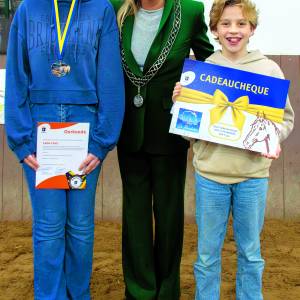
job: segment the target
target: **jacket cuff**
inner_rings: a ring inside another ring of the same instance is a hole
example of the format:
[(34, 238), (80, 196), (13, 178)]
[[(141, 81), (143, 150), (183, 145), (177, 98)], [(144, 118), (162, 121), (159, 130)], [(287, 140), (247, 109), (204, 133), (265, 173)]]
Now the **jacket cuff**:
[(94, 155), (100, 159), (101, 163), (102, 163), (110, 149), (102, 147), (100, 144), (94, 141), (90, 141), (89, 144), (88, 149), (88, 153), (90, 153)]
[(19, 160), (20, 163), (24, 162), (23, 161), (27, 156), (35, 153), (35, 151), (32, 143), (28, 142), (29, 143), (25, 143), (14, 148), (13, 150), (15, 154)]

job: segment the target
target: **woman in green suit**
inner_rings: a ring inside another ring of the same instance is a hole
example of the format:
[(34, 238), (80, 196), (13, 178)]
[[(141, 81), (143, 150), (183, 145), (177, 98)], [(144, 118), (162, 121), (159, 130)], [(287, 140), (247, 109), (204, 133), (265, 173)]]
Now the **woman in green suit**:
[(123, 226), (122, 241), (123, 269), (126, 288), (126, 299), (148, 300), (153, 299), (175, 300), (180, 298), (180, 263), (182, 251), (184, 214), (184, 191), (188, 143), (179, 136), (173, 135), (168, 132), (171, 118), (172, 94), (175, 82), (179, 80), (184, 60), (188, 56), (192, 47), (196, 58), (202, 61), (214, 51), (206, 35), (207, 27), (204, 20), (204, 8), (202, 2), (190, 0), (111, 0), (117, 12), (121, 38), (123, 67), (125, 72), (126, 110), (122, 131), (118, 146), (118, 155), (123, 187)]

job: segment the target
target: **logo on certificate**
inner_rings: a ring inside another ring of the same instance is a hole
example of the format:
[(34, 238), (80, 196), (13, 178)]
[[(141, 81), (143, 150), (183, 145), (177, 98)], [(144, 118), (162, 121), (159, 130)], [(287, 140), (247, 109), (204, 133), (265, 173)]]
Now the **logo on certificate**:
[(196, 74), (192, 71), (186, 71), (188, 72), (184, 72), (181, 76), (181, 77), (180, 81), (181, 85), (185, 86), (190, 84), (195, 80), (196, 76)]
[(184, 108), (180, 108), (176, 125), (177, 130), (178, 129), (183, 129), (187, 131), (194, 132), (199, 132), (200, 125), (202, 117), (202, 112), (190, 110)]

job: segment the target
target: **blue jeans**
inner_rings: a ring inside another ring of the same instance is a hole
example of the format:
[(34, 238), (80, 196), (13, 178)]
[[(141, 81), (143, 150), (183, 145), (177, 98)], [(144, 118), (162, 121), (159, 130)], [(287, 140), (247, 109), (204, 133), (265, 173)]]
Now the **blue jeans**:
[(196, 300), (218, 300), (220, 296), (221, 264), (221, 252), (226, 232), (227, 225), (230, 213), (232, 210), (234, 236), (236, 241), (237, 251), (238, 267), (236, 277), (236, 300), (259, 300), (263, 299), (262, 292), (262, 275), (264, 267), (264, 261), (261, 256), (260, 245), (260, 234), (263, 226), (265, 207), (268, 185), (268, 178), (251, 179), (235, 184), (222, 184), (208, 179), (196, 173), (196, 220), (198, 228), (198, 253), (197, 260), (194, 266), (194, 271), (196, 283)]
[[(43, 300), (90, 299), (90, 293), (89, 286), (92, 269), (93, 246), (94, 236), (94, 217), (95, 195), (100, 166), (87, 176), (87, 187), (83, 190), (55, 190), (35, 189), (35, 172), (24, 163), (23, 165), (29, 189), (33, 214), (33, 243), (34, 265), (34, 291), (35, 299)], [(96, 120), (96, 106), (73, 105), (35, 104), (30, 106), (34, 124), (33, 133), (33, 139), (36, 140), (36, 122), (40, 121), (51, 122), (89, 122), (91, 130)]]

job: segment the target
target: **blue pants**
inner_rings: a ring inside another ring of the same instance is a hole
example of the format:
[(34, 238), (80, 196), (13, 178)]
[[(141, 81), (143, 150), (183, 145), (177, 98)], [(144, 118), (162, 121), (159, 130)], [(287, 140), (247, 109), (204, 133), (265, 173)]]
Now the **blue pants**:
[[(34, 289), (35, 299), (43, 300), (90, 299), (89, 285), (92, 269), (94, 230), (94, 217), (95, 195), (100, 166), (87, 176), (87, 187), (83, 190), (35, 190), (35, 172), (25, 164), (23, 165), (30, 193), (33, 215), (33, 243), (34, 265)], [(89, 122), (91, 131), (96, 119), (96, 110), (95, 106), (75, 105), (34, 104), (31, 108), (32, 117), (34, 122), (34, 128), (33, 139), (36, 139), (36, 122), (40, 121), (51, 122)]]
[(230, 211), (232, 211), (234, 236), (237, 248), (238, 268), (236, 276), (236, 300), (259, 300), (263, 299), (262, 292), (262, 275), (264, 267), (264, 261), (261, 256), (260, 247), (260, 234), (263, 226), (265, 207), (268, 185), (268, 178), (251, 179), (235, 184), (221, 184), (211, 180), (207, 179), (196, 173), (196, 220), (198, 228), (198, 255), (197, 260), (194, 266), (194, 271), (196, 283), (196, 300), (218, 300), (220, 296), (221, 264), (221, 252), (226, 232)]

